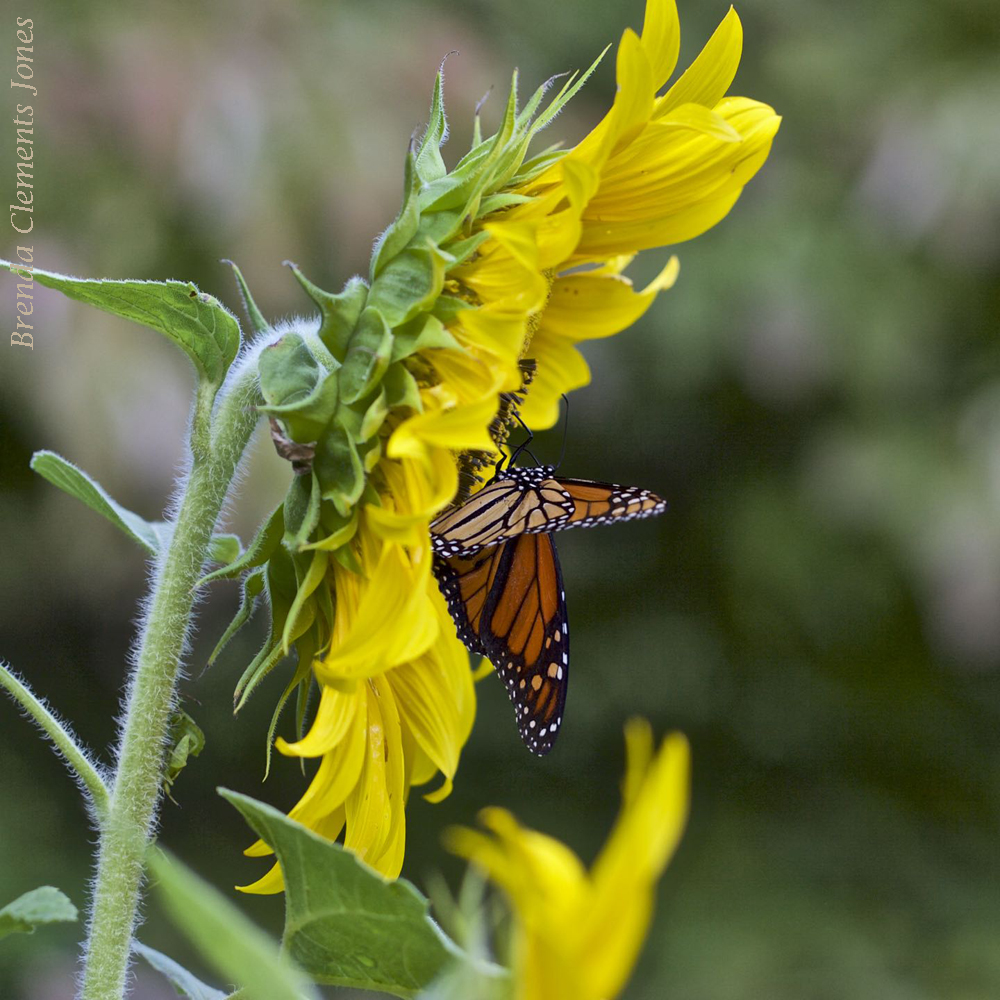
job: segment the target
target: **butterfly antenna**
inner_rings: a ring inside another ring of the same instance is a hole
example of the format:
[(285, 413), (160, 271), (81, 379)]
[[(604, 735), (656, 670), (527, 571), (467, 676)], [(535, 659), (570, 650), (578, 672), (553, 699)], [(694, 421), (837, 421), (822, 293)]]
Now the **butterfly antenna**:
[(530, 428), (524, 422), (518, 413), (514, 412), (513, 415), (527, 435), (526, 440), (519, 445), (511, 457), (508, 467), (514, 464), (514, 463), (522, 451), (527, 451), (528, 455), (535, 461), (536, 466), (540, 464), (533, 454), (527, 449), (533, 439), (534, 435)]
[(565, 405), (564, 414), (564, 420), (563, 439), (559, 459), (556, 466), (557, 469), (561, 467), (565, 454), (568, 437), (569, 400), (564, 392), (561, 397)]

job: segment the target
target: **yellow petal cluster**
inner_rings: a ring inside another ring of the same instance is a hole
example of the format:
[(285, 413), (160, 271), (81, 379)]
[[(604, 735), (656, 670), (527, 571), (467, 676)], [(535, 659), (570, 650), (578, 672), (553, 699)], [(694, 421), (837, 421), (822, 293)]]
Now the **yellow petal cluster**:
[[(331, 566), (335, 616), (330, 650), (312, 663), (321, 693), (309, 732), (300, 740), (291, 744), (279, 738), (276, 745), (283, 754), (321, 760), (308, 789), (288, 815), (331, 840), (343, 835), (345, 846), (387, 877), (399, 876), (405, 848), (405, 805), (411, 787), (431, 781), (439, 771), (443, 776), (441, 787), (426, 797), (435, 802), (447, 795), (475, 716), (475, 698), (468, 656), (457, 638), (443, 599), (430, 572), (431, 553), (425, 530), (423, 543), (412, 547), (380, 538), (364, 513), (354, 546), (359, 563), (371, 570), (368, 578), (338, 563)], [(277, 863), (261, 880), (243, 888), (250, 893), (281, 892), (284, 883)], [(271, 847), (260, 841), (246, 851), (249, 856), (271, 855)]]
[(448, 847), (480, 868), (508, 896), (516, 921), (514, 956), (518, 1000), (609, 1000), (621, 992), (635, 963), (651, 919), (656, 882), (676, 848), (686, 821), (689, 799), (689, 746), (682, 735), (669, 735), (654, 755), (652, 733), (647, 721), (636, 719), (626, 725), (627, 764), (621, 812), (610, 836), (589, 873), (571, 849), (547, 835), (522, 827), (509, 812), (495, 807), (483, 811), (479, 816), (489, 834), (461, 827), (448, 832)]
[(766, 158), (781, 120), (769, 106), (746, 98), (725, 96), (736, 72), (742, 51), (742, 26), (732, 8), (697, 58), (664, 94), (656, 96), (675, 69), (680, 35), (675, 0), (648, 0), (642, 36), (626, 29), (617, 52), (617, 94), (610, 112), (585, 140), (518, 191), (532, 199), (484, 225), (494, 238), (456, 276), (489, 308), (524, 309), (525, 352), (537, 360), (538, 372), (521, 413), (530, 427), (545, 428), (557, 422), (559, 395), (590, 383), (589, 367), (575, 345), (581, 340), (612, 335), (632, 324), (677, 277), (678, 263), (673, 257), (658, 277), (640, 292), (621, 273), (638, 251), (675, 244), (695, 237), (722, 220)]

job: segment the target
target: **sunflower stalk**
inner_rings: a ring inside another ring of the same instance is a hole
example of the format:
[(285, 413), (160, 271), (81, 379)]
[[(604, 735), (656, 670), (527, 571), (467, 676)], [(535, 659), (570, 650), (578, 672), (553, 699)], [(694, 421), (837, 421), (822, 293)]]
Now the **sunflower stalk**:
[(242, 455), (258, 419), (256, 365), (241, 368), (216, 406), (213, 393), (198, 388), (191, 428), (192, 465), (183, 491), (169, 547), (159, 563), (148, 600), (148, 613), (128, 689), (109, 808), (100, 834), (98, 861), (82, 989), (83, 1000), (119, 1000), (123, 995), (144, 870), (144, 858), (162, 796), (163, 758), (180, 673), (180, 664), (193, 610), (195, 588), (208, 556), (210, 539)]

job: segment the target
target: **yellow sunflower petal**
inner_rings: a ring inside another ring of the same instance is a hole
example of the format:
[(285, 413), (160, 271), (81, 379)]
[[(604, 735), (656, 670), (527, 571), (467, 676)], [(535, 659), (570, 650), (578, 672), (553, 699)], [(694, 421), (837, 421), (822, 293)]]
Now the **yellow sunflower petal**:
[(275, 744), (279, 751), (287, 755), (311, 757), (326, 753), (343, 740), (347, 733), (358, 706), (357, 691), (342, 691), (328, 685), (323, 685), (319, 703), (311, 726), (306, 736), (293, 743), (289, 743), (279, 736)]
[[(424, 542), (424, 550), (408, 550), (386, 542), (372, 577), (363, 588), (359, 604), (351, 622), (349, 632), (333, 645), (325, 657), (314, 664), (315, 673), (320, 680), (373, 676), (423, 654), (438, 637), (438, 623), (427, 595), (427, 584), (430, 579), (430, 559), (429, 542)], [(393, 628), (385, 628), (386, 622), (393, 622)]]
[(653, 92), (658, 91), (671, 76), (676, 66), (680, 43), (680, 30), (678, 14), (675, 0), (647, 0), (644, 22), (641, 37), (642, 46), (651, 67)]
[(644, 314), (661, 290), (671, 287), (679, 270), (678, 259), (674, 256), (653, 282), (641, 292), (636, 292), (629, 280), (618, 275), (592, 271), (575, 273), (558, 278), (553, 284), (550, 300), (543, 317), (540, 329), (573, 341), (606, 337), (626, 329)]
[(414, 457), (426, 458), (424, 444), (456, 450), (476, 449), (490, 451), (495, 447), (487, 429), (497, 406), (495, 398), (487, 396), (479, 402), (447, 410), (418, 414), (402, 422), (391, 435), (387, 448), (387, 455), (392, 458)]
[(735, 76), (742, 54), (742, 25), (736, 12), (731, 6), (727, 14), (695, 60), (663, 97), (657, 100), (653, 117), (659, 117), (686, 103), (697, 103), (712, 107), (725, 95)]
[(590, 383), (590, 370), (586, 361), (570, 340), (540, 328), (533, 338), (528, 352), (537, 362), (537, 372), (529, 387), (524, 403), (520, 409), (521, 416), (530, 427), (539, 431), (554, 426), (559, 418), (560, 395)]

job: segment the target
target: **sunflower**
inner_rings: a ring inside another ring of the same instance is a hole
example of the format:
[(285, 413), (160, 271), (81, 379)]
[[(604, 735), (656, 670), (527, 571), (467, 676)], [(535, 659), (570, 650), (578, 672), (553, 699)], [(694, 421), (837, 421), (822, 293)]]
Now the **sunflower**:
[[(269, 331), (260, 358), (261, 386), (279, 450), (297, 471), (287, 499), (252, 546), (245, 605), (266, 587), (273, 617), (271, 637), (239, 684), (242, 700), (294, 645), (300, 664), (279, 705), (298, 688), (301, 724), (311, 689), (320, 690), (315, 715), (296, 741), (277, 740), (281, 753), (320, 760), (308, 790), (290, 814), (326, 837), (338, 838), (388, 877), (399, 873), (405, 846), (405, 802), (411, 788), (441, 776), (435, 799), (449, 792), (476, 710), (468, 662), (432, 576), (428, 525), (438, 513), (476, 488), (504, 445), (515, 412), (536, 429), (555, 423), (559, 397), (591, 379), (577, 343), (618, 333), (640, 317), (679, 274), (675, 256), (646, 288), (636, 291), (623, 271), (638, 252), (691, 239), (723, 218), (767, 156), (780, 120), (766, 104), (727, 95), (743, 47), (740, 21), (731, 9), (693, 64), (659, 97), (678, 59), (679, 27), (674, 0), (649, 0), (641, 36), (627, 29), (617, 50), (617, 95), (607, 116), (574, 148), (527, 155), (532, 139), (578, 91), (594, 68), (569, 79), (544, 107), (547, 84), (518, 107), (516, 74), (499, 129), (484, 140), (477, 120), (473, 147), (449, 172), (439, 151), (447, 132), (439, 73), (426, 134), (406, 158), (402, 209), (376, 243), (368, 280), (352, 279), (340, 294), (324, 292), (294, 270), (321, 315)], [(251, 891), (280, 891), (281, 873), (275, 866)], [(260, 842), (249, 853), (270, 851)]]
[(504, 892), (512, 908), (515, 922), (514, 969), (518, 1000), (608, 1000), (621, 992), (636, 960), (651, 919), (656, 883), (678, 844), (686, 821), (689, 798), (689, 746), (682, 735), (668, 736), (654, 756), (652, 731), (645, 720), (633, 719), (625, 729), (627, 758), (621, 811), (611, 835), (589, 872), (568, 847), (547, 835), (522, 827), (508, 811), (494, 807), (482, 811), (479, 818), (489, 833), (458, 827), (447, 832), (446, 843), (453, 852), (468, 859)]

